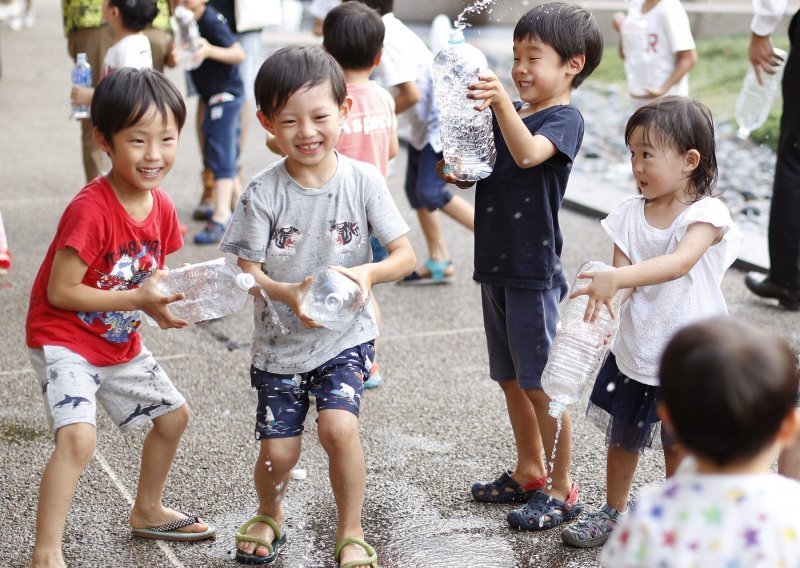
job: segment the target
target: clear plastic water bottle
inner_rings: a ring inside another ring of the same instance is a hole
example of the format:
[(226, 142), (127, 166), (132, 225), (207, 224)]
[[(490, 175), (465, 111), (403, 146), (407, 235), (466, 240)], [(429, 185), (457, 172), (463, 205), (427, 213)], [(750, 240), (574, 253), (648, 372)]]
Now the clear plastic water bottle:
[[(542, 375), (542, 388), (551, 400), (549, 407), (549, 414), (556, 418), (560, 417), (565, 407), (578, 401), (585, 387), (597, 374), (603, 357), (618, 326), (618, 319), (612, 319), (608, 310), (604, 306), (594, 324), (584, 323), (583, 318), (589, 299), (587, 295), (582, 295), (572, 299), (567, 299), (562, 308), (560, 325), (550, 351), (548, 360)], [(610, 266), (598, 261), (589, 261), (581, 266), (578, 273), (612, 270)], [(576, 277), (569, 293), (591, 285), (591, 279), (580, 279)], [(618, 309), (622, 293), (618, 292), (614, 300), (615, 312)]]
[(493, 134), (491, 112), (488, 108), (480, 112), (475, 110), (476, 101), (467, 98), (467, 86), (478, 81), (478, 75), (487, 69), (487, 59), (477, 48), (465, 43), (462, 29), (456, 28), (451, 33), (446, 47), (438, 52), (434, 60), (433, 68), (434, 90), (437, 105), (441, 112), (440, 132), (445, 162), (450, 174), (460, 181), (474, 182), (490, 175), (494, 165), (496, 153)]
[(625, 58), (625, 66), (627, 81), (634, 95), (645, 96), (647, 88), (657, 88), (656, 66), (653, 60), (653, 54), (650, 49), (647, 28), (647, 21), (640, 16), (632, 14), (625, 18), (621, 26), (620, 32)]
[[(73, 69), (71, 75), (71, 82), (73, 86), (82, 87), (92, 87), (92, 69), (87, 57), (87, 53), (78, 53), (76, 59), (76, 64)], [(90, 106), (87, 104), (72, 104), (71, 119), (77, 120), (90, 118)]]
[(174, 34), (174, 39), (176, 64), (184, 70), (189, 71), (197, 68), (201, 63), (194, 60), (194, 54), (197, 50), (199, 46), (197, 40), (200, 36), (198, 27), (193, 12), (184, 6), (176, 6), (173, 14), (171, 17), (171, 24)]
[(783, 59), (774, 69), (775, 73), (771, 74), (762, 72), (761, 77), (763, 84), (759, 84), (753, 66), (749, 65), (735, 108), (735, 117), (739, 128), (738, 135), (740, 139), (746, 139), (752, 131), (764, 124), (768, 117), (770, 109), (780, 86), (787, 57), (787, 53), (775, 47), (774, 54)]
[[(157, 290), (164, 295), (171, 295), (183, 292), (185, 299), (169, 304), (170, 309), (176, 317), (183, 319), (190, 323), (195, 323), (219, 318), (241, 310), (248, 297), (248, 291), (257, 284), (253, 275), (243, 272), (231, 259), (219, 258), (210, 261), (189, 265), (172, 270), (157, 282)], [(145, 318), (150, 325), (158, 325), (149, 316)]]
[(316, 270), (312, 276), (312, 281), (302, 301), (302, 308), (305, 313), (316, 322), (329, 329), (340, 331), (346, 329), (354, 317), (363, 307), (366, 299), (360, 286), (349, 277), (331, 268), (324, 267)]

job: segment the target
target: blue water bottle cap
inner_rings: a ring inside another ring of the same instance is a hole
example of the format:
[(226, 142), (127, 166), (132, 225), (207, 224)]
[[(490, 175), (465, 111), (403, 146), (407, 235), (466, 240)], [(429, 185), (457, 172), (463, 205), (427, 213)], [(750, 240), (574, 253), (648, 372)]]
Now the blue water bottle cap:
[(551, 417), (553, 417), (557, 419), (561, 417), (565, 409), (565, 405), (561, 403), (551, 400), (549, 404), (548, 413)]

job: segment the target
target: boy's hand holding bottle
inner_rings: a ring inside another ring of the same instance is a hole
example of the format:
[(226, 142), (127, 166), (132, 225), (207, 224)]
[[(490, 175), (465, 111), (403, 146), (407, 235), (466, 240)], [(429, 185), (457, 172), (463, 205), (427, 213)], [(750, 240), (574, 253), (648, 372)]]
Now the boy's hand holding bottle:
[(459, 180), (452, 175), (452, 168), (446, 164), (445, 160), (441, 159), (435, 166), (436, 171), (440, 178), (447, 183), (455, 185), (461, 189), (467, 189), (473, 186), (476, 182), (464, 181)]
[(185, 297), (183, 293), (179, 293), (167, 296), (163, 295), (158, 291), (157, 284), (160, 279), (168, 273), (168, 270), (156, 270), (142, 285), (133, 292), (136, 294), (136, 303), (139, 309), (155, 321), (161, 329), (178, 328), (185, 328), (188, 324), (185, 320), (175, 317), (168, 307), (170, 303), (181, 300)]
[(513, 104), (507, 92), (498, 77), (491, 70), (487, 70), (478, 76), (479, 81), (468, 86), (469, 93), (467, 94), (467, 98), (472, 100), (479, 101), (474, 107), (476, 111), (482, 111), (491, 106), (496, 107), (505, 105), (509, 105), (513, 109)]

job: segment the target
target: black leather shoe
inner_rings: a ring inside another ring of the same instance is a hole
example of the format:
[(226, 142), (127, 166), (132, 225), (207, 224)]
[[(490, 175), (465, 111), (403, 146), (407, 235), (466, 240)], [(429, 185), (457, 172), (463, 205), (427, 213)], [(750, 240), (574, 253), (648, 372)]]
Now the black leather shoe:
[(764, 276), (757, 273), (748, 273), (745, 279), (746, 286), (750, 291), (758, 296), (765, 298), (770, 298), (779, 300), (780, 305), (786, 309), (796, 311), (800, 310), (800, 290), (781, 286), (778, 285), (769, 280), (768, 276)]

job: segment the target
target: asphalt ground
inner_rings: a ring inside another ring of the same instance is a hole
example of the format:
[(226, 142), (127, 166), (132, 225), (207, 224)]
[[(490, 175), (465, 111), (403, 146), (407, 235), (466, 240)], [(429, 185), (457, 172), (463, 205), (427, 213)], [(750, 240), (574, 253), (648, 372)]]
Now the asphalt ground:
[[(513, 463), (513, 443), (500, 390), (488, 378), (478, 287), (471, 281), (472, 236), (447, 219), (443, 227), (457, 272), (451, 285), (411, 288), (388, 284), (377, 288), (384, 318), (380, 355), (386, 384), (365, 394), (360, 423), (368, 470), (364, 523), (367, 538), (379, 551), (382, 567), (573, 567), (597, 565), (597, 551), (563, 547), (557, 530), (541, 533), (515, 532), (506, 526), (505, 515), (510, 506), (471, 502), (468, 488), (475, 479), (490, 479)], [(30, 368), (24, 340), (24, 321), (30, 288), (65, 204), (83, 185), (78, 125), (67, 118), (70, 62), (60, 25), (59, 1), (37, 0), (37, 27), (16, 33), (1, 30), (2, 78), (0, 82), (0, 203), (13, 254), (13, 271), (0, 280), (0, 488), (0, 566), (24, 566), (32, 549), (39, 477), (52, 448), (37, 382)], [(162, 543), (131, 538), (127, 517), (136, 481), (143, 430), (122, 436), (101, 410), (99, 414), (97, 452), (82, 478), (69, 515), (64, 536), (64, 554), (69, 566), (173, 567), (182, 566), (232, 566), (233, 533), (254, 512), (257, 503), (250, 478), (258, 450), (252, 436), (256, 398), (248, 379), (251, 315), (247, 312), (187, 330), (143, 330), (145, 341), (188, 400), (193, 415), (169, 478), (164, 501), (175, 508), (198, 513), (218, 528), (217, 539), (191, 544)], [(316, 437), (313, 416), (309, 416), (300, 465), (308, 471), (307, 480), (291, 482), (286, 499), (288, 540), (276, 567), (333, 567), (335, 511), (327, 477), (325, 456)], [(602, 434), (582, 418), (583, 405), (575, 405), (573, 473), (588, 507), (602, 504), (604, 492), (604, 450)], [(732, 316), (772, 328), (799, 348), (798, 316), (750, 296), (743, 286), (743, 273), (732, 268), (722, 284)], [(572, 276), (584, 259), (610, 259), (611, 247), (596, 219), (565, 209), (561, 214), (565, 243), (563, 258), (566, 272)], [(192, 127), (183, 131), (177, 163), (163, 186), (173, 197), (191, 236), (201, 225), (188, 220), (199, 195), (200, 156)], [(243, 151), (244, 173), (249, 176), (276, 158), (263, 147), (263, 132), (251, 116), (251, 132)], [(412, 228), (411, 239), (421, 258), (425, 250), (416, 219), (402, 192), (402, 175), (390, 178), (390, 189)], [(659, 454), (647, 453), (635, 478), (635, 487), (664, 478)], [(218, 257), (216, 249), (189, 244), (171, 258), (172, 265)], [(401, 152), (395, 171), (404, 172), (405, 152)], [(181, 73), (168, 73), (183, 89)], [(191, 117), (197, 102), (188, 100)], [(585, 110), (586, 121), (592, 120), (592, 109)]]

